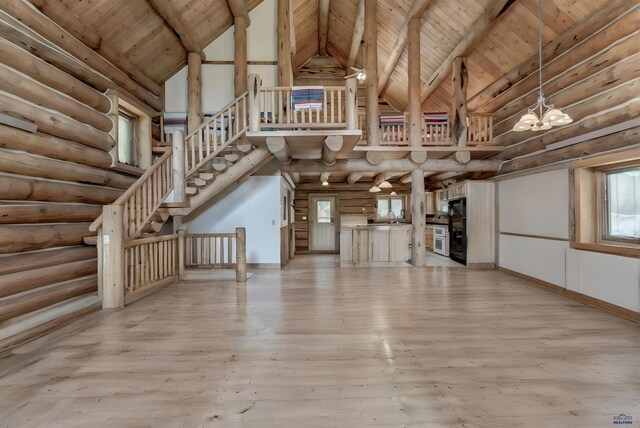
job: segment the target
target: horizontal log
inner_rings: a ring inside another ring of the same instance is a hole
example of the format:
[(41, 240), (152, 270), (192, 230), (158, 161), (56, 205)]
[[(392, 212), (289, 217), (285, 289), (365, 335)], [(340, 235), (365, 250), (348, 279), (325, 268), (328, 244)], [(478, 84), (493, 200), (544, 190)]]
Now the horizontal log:
[[(602, 7), (563, 33), (543, 48), (543, 63), (549, 65), (552, 60), (556, 61), (564, 56), (563, 54), (582, 44), (588, 50), (595, 53), (597, 49), (590, 40), (598, 33), (597, 29), (608, 27), (618, 28), (620, 18), (633, 14), (632, 11), (638, 7), (637, 0), (613, 0), (608, 2)], [(487, 112), (494, 111), (514, 98), (506, 99), (499, 105), (486, 105), (508, 91), (517, 86), (519, 82), (536, 73), (539, 65), (537, 52), (520, 65), (510, 71), (504, 76), (471, 98), (468, 103), (469, 111), (476, 111)], [(578, 62), (575, 56), (566, 66), (567, 68)], [(622, 34), (618, 33), (616, 39), (620, 38)], [(517, 90), (521, 94), (527, 90)], [(543, 67), (543, 78), (546, 71)]]
[(1, 275), (6, 275), (16, 272), (20, 272), (50, 266), (60, 265), (73, 262), (90, 259), (96, 259), (98, 250), (94, 247), (82, 246), (75, 246), (73, 247), (66, 247), (54, 249), (49, 249), (31, 252), (0, 256), (0, 283), (4, 282)]
[(83, 237), (88, 236), (95, 235), (95, 232), (89, 231), (89, 222), (81, 223), (65, 223), (41, 225), (0, 225), (0, 254), (3, 254), (36, 250), (64, 246), (79, 245), (83, 243)]
[(32, 103), (61, 113), (71, 118), (105, 132), (110, 132), (114, 124), (108, 116), (84, 104), (65, 94), (40, 83), (35, 80), (16, 71), (4, 65), (0, 64), (0, 89)]
[(22, 272), (4, 275), (0, 284), (0, 297), (4, 297), (45, 286), (94, 274), (97, 272), (97, 259), (88, 259), (79, 261), (44, 267)]
[(590, 140), (560, 149), (515, 159), (505, 162), (500, 170), (494, 175), (501, 175), (515, 172), (564, 161), (581, 158), (604, 152), (625, 148), (640, 143), (640, 126), (613, 134)]
[(7, 320), (44, 308), (81, 295), (97, 291), (97, 275), (90, 275), (82, 278), (61, 283), (26, 294), (14, 296), (0, 301), (0, 323)]
[(77, 121), (61, 113), (38, 106), (0, 90), (0, 112), (12, 116), (26, 119), (35, 123), (38, 125), (38, 130), (45, 133), (106, 151), (111, 150), (115, 145), (115, 140), (109, 133), (98, 130), (90, 126)]
[(408, 171), (418, 168), (433, 171), (494, 171), (498, 170), (500, 163), (495, 161), (473, 160), (467, 164), (463, 165), (451, 159), (430, 159), (422, 164), (417, 166), (407, 159), (383, 160), (379, 165), (372, 165), (366, 161), (361, 159), (350, 159), (346, 160), (338, 160), (332, 165), (325, 165), (322, 161), (310, 160), (295, 160), (286, 165), (281, 165), (283, 172), (299, 172), (310, 173), (333, 172), (385, 172)]
[(102, 205), (69, 204), (71, 205), (40, 203), (42, 204), (0, 204), (0, 224), (50, 223), (61, 222), (67, 223), (72, 222), (91, 222), (97, 218), (102, 212)]
[(145, 88), (121, 70), (116, 67), (106, 59), (85, 45), (39, 11), (32, 5), (22, 0), (4, 0), (0, 5), (0, 9), (12, 16), (19, 17), (22, 23), (49, 41), (80, 60), (115, 83), (156, 109), (160, 110), (161, 106), (159, 102), (160, 86), (156, 84), (153, 88)]
[(24, 74), (49, 87), (64, 93), (84, 104), (97, 110), (102, 113), (108, 113), (111, 105), (109, 99), (103, 94), (87, 85), (66, 72), (42, 60), (33, 54), (6, 41), (0, 39), (0, 56), (3, 60), (4, 64)]
[[(575, 121), (568, 125), (550, 130), (541, 134), (535, 133), (523, 136), (513, 135), (520, 133), (514, 132), (504, 134), (505, 138), (501, 138), (501, 142), (508, 146), (501, 152), (491, 157), (493, 159), (510, 159), (540, 150), (544, 150), (547, 145), (559, 142), (585, 133), (594, 131), (637, 118), (640, 105), (640, 97), (628, 101), (606, 110), (601, 110), (596, 107), (591, 107), (595, 113), (581, 118), (576, 117)], [(634, 96), (631, 93), (627, 95)]]
[(135, 178), (112, 171), (104, 170), (89, 166), (82, 165), (19, 152), (0, 149), (0, 171), (27, 176), (48, 178), (66, 181), (95, 184), (121, 189), (126, 189), (136, 182)]
[(113, 159), (110, 154), (102, 150), (94, 148), (39, 132), (33, 133), (28, 132), (8, 126), (0, 124), (0, 148), (4, 148), (22, 151), (55, 159), (67, 161), (102, 168), (110, 168), (113, 162)]
[(23, 200), (57, 202), (74, 202), (106, 205), (116, 200), (122, 192), (121, 190), (94, 186), (51, 181), (40, 179), (32, 179), (21, 177), (0, 174), (0, 199), (7, 200)]
[[(544, 91), (549, 102), (562, 106), (573, 104), (579, 100), (592, 96), (639, 76), (640, 54), (637, 47), (640, 43), (640, 32), (633, 37), (628, 38), (624, 41), (609, 48), (585, 62), (545, 82)], [(539, 90), (535, 89), (518, 98), (499, 109), (494, 115), (494, 124), (498, 125), (501, 119), (510, 117), (523, 112), (528, 108), (536, 103)]]

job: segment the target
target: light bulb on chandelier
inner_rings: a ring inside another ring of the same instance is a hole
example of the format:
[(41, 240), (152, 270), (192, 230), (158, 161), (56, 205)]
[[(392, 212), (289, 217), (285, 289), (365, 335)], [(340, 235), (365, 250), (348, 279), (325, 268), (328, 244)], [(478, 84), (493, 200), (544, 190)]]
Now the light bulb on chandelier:
[(526, 131), (530, 130), (534, 131), (547, 130), (555, 126), (562, 126), (570, 123), (574, 120), (552, 104), (547, 104), (543, 93), (542, 72), (542, 9), (541, 0), (538, 0), (539, 31), (539, 66), (538, 70), (539, 78), (539, 88), (538, 97), (536, 105), (528, 110), (513, 127), (513, 131)]

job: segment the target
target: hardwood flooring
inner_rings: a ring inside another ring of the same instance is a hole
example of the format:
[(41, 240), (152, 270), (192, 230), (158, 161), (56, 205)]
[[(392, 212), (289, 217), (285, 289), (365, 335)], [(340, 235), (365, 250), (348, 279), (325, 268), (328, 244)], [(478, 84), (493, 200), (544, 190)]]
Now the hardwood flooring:
[(613, 427), (613, 416), (624, 413), (640, 420), (640, 329), (638, 325), (581, 304), (500, 272), (441, 267), (340, 269), (335, 256), (297, 256), (285, 270), (259, 270), (245, 286), (230, 282), (189, 282), (168, 287), (117, 312), (103, 312), (81, 321), (75, 332), (39, 348), (27, 347), (0, 362), (0, 426), (5, 427), (369, 427)]

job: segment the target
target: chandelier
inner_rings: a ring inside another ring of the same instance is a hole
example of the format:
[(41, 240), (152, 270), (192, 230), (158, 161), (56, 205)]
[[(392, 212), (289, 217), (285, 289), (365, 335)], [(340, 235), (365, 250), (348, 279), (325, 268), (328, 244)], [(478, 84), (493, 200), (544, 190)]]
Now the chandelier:
[(542, 0), (538, 0), (539, 34), (539, 66), (538, 70), (539, 78), (539, 89), (537, 103), (533, 108), (528, 109), (527, 113), (523, 115), (513, 128), (513, 131), (526, 131), (530, 130), (535, 131), (546, 130), (550, 129), (554, 126), (562, 126), (570, 123), (574, 120), (552, 104), (547, 104), (543, 91), (542, 74), (542, 6), (541, 4)]

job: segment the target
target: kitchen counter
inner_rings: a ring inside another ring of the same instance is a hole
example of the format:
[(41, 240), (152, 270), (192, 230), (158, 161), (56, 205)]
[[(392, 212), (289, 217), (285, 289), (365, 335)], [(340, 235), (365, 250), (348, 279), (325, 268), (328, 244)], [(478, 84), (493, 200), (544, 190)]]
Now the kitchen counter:
[(409, 224), (393, 223), (379, 223), (349, 227), (342, 227), (340, 231), (340, 262), (345, 263), (367, 263), (374, 262), (378, 263), (407, 262), (410, 258), (411, 231), (413, 227)]

